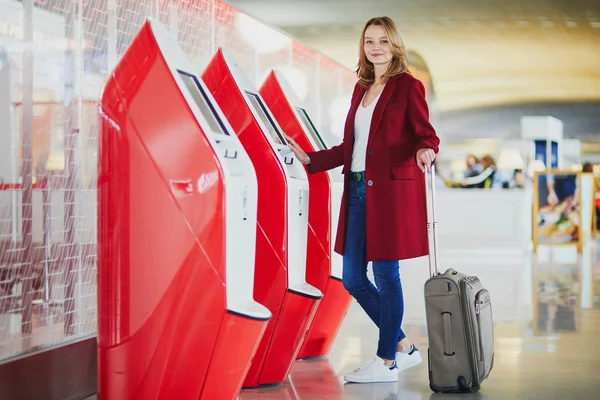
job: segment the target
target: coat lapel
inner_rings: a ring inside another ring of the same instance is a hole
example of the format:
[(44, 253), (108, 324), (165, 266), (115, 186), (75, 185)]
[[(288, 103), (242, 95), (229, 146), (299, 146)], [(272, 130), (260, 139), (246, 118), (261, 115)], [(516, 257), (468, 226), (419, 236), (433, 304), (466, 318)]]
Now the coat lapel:
[(354, 129), (356, 113), (359, 105), (360, 105), (366, 90), (361, 87), (352, 102), (346, 122), (344, 134), (346, 139), (350, 139), (354, 140)]
[(352, 101), (346, 122), (344, 131), (345, 153), (345, 159), (346, 161), (344, 167), (344, 173), (350, 170), (350, 161), (352, 156), (352, 152), (354, 144), (354, 129), (356, 113), (359, 106), (366, 90), (364, 88), (360, 87), (358, 91)]
[(380, 123), (383, 116), (384, 110), (392, 96), (396, 88), (396, 83), (397, 77), (388, 80), (385, 86), (375, 107), (372, 118), (369, 134), (369, 143), (377, 131)]

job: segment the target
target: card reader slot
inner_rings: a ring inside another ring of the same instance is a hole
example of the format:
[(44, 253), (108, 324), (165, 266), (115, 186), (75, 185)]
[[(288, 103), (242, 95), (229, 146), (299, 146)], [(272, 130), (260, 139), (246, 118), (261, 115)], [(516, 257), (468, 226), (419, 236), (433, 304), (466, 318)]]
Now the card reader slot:
[(233, 156), (231, 153), (229, 150), (230, 149), (226, 149), (224, 157), (230, 159), (237, 159), (238, 154), (237, 150), (234, 150), (233, 152)]

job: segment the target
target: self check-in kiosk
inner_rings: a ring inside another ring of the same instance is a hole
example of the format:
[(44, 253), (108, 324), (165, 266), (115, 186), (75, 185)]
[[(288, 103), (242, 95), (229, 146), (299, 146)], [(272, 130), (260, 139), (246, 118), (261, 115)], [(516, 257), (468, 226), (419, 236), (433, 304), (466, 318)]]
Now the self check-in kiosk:
[(188, 59), (165, 27), (156, 20), (146, 22), (107, 81), (100, 98), (101, 135), (99, 147), (100, 160), (98, 186), (99, 216), (98, 239), (98, 390), (101, 399), (202, 399), (235, 398), (272, 313), (253, 300), (253, 289), (258, 184), (251, 160)]
[[(303, 358), (327, 355), (350, 305), (351, 297), (342, 285), (342, 257), (333, 251), (334, 239), (344, 186), (343, 176), (338, 168), (325, 173), (308, 175), (310, 191), (309, 212), (309, 232), (307, 248), (307, 282), (321, 290), (324, 294), (297, 358)], [(308, 151), (316, 151), (328, 149), (324, 138), (319, 134), (304, 105), (283, 75), (274, 70), (268, 76), (260, 89), (260, 93), (282, 129), (297, 142), (299, 146)]]
[(253, 163), (257, 174), (259, 193), (255, 283), (255, 299), (268, 308), (273, 315), (257, 351), (243, 386), (250, 387), (280, 382), (286, 378), (299, 350), (322, 294), (319, 290), (306, 283), (306, 252), (308, 221), (309, 186), (306, 171), (288, 147), (281, 130), (256, 89), (233, 58), (227, 51), (220, 49), (211, 61), (203, 74), (203, 79), (236, 132)]

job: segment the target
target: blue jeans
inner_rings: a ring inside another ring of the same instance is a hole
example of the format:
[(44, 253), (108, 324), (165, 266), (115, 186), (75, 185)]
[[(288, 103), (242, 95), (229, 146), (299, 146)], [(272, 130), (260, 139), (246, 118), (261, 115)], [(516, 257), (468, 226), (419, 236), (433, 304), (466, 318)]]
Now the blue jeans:
[(397, 343), (406, 337), (401, 328), (404, 308), (398, 261), (372, 261), (376, 288), (367, 277), (366, 244), (366, 190), (364, 180), (360, 182), (350, 181), (349, 206), (347, 220), (345, 248), (343, 259), (343, 284), (346, 289), (357, 301), (371, 319), (379, 327), (378, 357), (394, 361), (397, 349)]

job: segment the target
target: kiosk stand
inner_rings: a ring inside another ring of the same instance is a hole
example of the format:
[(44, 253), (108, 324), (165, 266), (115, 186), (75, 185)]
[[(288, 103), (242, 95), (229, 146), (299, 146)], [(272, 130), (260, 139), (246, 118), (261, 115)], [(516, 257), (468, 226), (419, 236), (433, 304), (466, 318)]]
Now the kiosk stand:
[(98, 392), (101, 399), (199, 399), (232, 398), (237, 395), (259, 341), (271, 316), (268, 310), (253, 300), (254, 251), (257, 208), (257, 182), (252, 163), (209, 93), (194, 74), (194, 68), (169, 32), (156, 19), (146, 22), (107, 81), (99, 101), (101, 124), (98, 190), (99, 214), (98, 237)]
[[(308, 175), (310, 191), (309, 212), (309, 231), (307, 249), (307, 281), (325, 294), (320, 304), (303, 345), (297, 357), (302, 358), (328, 355), (351, 301), (351, 297), (342, 284), (342, 257), (333, 251), (334, 240), (344, 187), (344, 182), (340, 167), (325, 173), (313, 174)], [(280, 126), (290, 136), (306, 151), (318, 151), (330, 148), (315, 127), (304, 105), (281, 73), (275, 71), (270, 73), (260, 90), (261, 95)]]
[(255, 298), (269, 309), (273, 315), (261, 342), (244, 383), (244, 388), (281, 382), (285, 380), (295, 359), (322, 295), (319, 290), (306, 283), (306, 257), (309, 191), (306, 171), (288, 147), (281, 130), (258, 92), (231, 55), (220, 49), (210, 62), (203, 75), (203, 79), (222, 109), (252, 160), (257, 174), (259, 195), (255, 283)]

